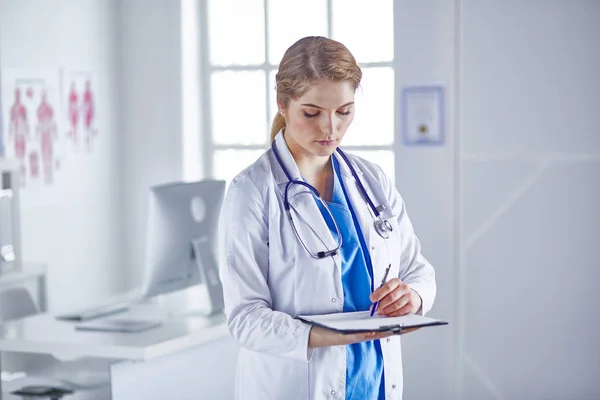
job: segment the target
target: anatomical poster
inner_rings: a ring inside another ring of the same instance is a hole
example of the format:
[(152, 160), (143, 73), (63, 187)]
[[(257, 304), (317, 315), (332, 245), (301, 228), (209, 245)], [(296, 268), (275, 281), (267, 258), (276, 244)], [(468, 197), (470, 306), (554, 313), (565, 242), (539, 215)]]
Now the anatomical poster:
[(64, 134), (67, 142), (67, 150), (71, 153), (91, 153), (98, 138), (97, 117), (97, 84), (91, 71), (77, 70), (69, 70), (67, 69), (62, 71), (62, 83), (61, 99), (63, 107)]
[(37, 203), (46, 204), (53, 198), (47, 189), (55, 184), (60, 172), (64, 157), (63, 139), (60, 133), (60, 117), (59, 77), (58, 70), (35, 70), (3, 68), (2, 73), (2, 132), (5, 157), (17, 159), (20, 165), (21, 184), (24, 198), (35, 199)]

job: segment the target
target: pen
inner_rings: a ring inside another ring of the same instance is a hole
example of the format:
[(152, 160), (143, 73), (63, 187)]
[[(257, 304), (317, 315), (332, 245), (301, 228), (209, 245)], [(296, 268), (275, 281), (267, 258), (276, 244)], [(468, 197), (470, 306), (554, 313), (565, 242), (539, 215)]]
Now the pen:
[[(381, 288), (386, 282), (386, 280), (391, 267), (391, 265), (390, 263), (386, 269), (385, 273), (380, 286), (378, 287)], [(375, 302), (372, 308), (370, 315), (372, 317), (374, 314), (379, 301), (378, 301), (376, 302)]]

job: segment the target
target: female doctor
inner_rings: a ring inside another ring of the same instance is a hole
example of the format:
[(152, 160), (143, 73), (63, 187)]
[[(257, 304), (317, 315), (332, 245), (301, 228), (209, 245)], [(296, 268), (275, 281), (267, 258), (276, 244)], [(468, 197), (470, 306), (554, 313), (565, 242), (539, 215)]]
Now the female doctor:
[[(396, 316), (414, 313), (425, 314), (432, 306), (436, 293), (434, 269), (423, 256), (401, 197), (390, 180), (378, 165), (338, 149), (355, 113), (354, 95), (363, 75), (353, 56), (342, 43), (323, 37), (306, 37), (293, 44), (283, 56), (276, 77), (277, 115), (273, 123), (271, 148), (232, 180), (224, 200), (219, 223), (220, 275), (224, 289), (225, 307), (230, 334), (241, 347), (236, 374), (236, 399), (401, 399), (403, 389), (400, 336), (378, 333), (344, 335), (303, 323), (296, 316), (368, 310), (378, 300), (377, 315)], [(388, 266), (392, 266), (386, 284), (379, 287)]]

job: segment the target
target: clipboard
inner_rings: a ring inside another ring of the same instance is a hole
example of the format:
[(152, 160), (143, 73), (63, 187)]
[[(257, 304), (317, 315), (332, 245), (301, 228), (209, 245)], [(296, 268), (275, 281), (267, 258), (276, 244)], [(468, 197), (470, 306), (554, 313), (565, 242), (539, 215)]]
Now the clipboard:
[(298, 316), (297, 318), (302, 321), (309, 324), (327, 329), (343, 334), (349, 334), (373, 332), (390, 332), (396, 334), (400, 334), (403, 329), (435, 326), (448, 325), (448, 322), (441, 320), (423, 316), (411, 314), (397, 317), (388, 317), (375, 315), (371, 317), (369, 311), (360, 311), (358, 312), (335, 313), (331, 314), (306, 316)]

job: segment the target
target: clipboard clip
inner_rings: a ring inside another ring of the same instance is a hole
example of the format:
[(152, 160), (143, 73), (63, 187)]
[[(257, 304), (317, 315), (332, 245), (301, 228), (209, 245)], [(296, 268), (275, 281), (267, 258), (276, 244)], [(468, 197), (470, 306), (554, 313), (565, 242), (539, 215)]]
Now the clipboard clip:
[(380, 329), (381, 331), (386, 332), (390, 332), (394, 334), (400, 334), (403, 328), (403, 324), (398, 324), (396, 325), (391, 325), (381, 326)]

